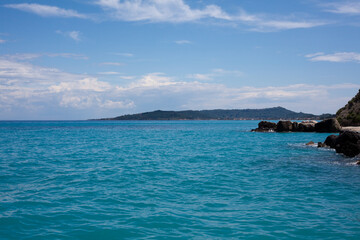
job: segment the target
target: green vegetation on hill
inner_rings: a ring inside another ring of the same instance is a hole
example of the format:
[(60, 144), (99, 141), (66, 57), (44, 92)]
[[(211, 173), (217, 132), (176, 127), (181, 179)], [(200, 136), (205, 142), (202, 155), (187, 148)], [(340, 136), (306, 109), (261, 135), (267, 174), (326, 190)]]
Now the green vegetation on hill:
[(336, 116), (339, 122), (342, 126), (360, 126), (360, 89), (359, 92), (342, 108), (337, 111)]
[(281, 107), (273, 107), (275, 108), (255, 109), (244, 109), (224, 110), (220, 109), (214, 110), (207, 110), (195, 111), (191, 110), (183, 111), (163, 111), (159, 110), (155, 111), (136, 114), (119, 116), (114, 118), (104, 118), (99, 120), (249, 120), (253, 119), (256, 120), (287, 119), (322, 119), (333, 116), (331, 114), (327, 114), (319, 116), (317, 115), (302, 113), (303, 112), (298, 113), (291, 111)]

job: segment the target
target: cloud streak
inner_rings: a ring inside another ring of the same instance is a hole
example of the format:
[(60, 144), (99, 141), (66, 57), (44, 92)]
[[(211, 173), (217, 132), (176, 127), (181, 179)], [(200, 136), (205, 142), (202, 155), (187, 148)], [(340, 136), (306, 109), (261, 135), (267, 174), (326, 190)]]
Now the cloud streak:
[(249, 25), (253, 31), (273, 31), (294, 29), (303, 28), (310, 28), (324, 25), (328, 23), (322, 21), (316, 21), (284, 19), (274, 19), (258, 15), (247, 14), (243, 9), (238, 14), (232, 15), (226, 12), (220, 7), (216, 5), (207, 5), (201, 9), (196, 9), (192, 8), (182, 0), (123, 0), (98, 0), (96, 3), (104, 9), (114, 19), (133, 22), (137, 21), (154, 22), (182, 23), (187, 22), (194, 22), (207, 19), (213, 19), (226, 22)]
[(65, 9), (54, 6), (45, 5), (33, 3), (23, 3), (19, 4), (6, 4), (5, 7), (19, 10), (32, 13), (43, 17), (53, 17), (74, 18), (78, 18), (85, 19), (89, 17), (85, 15), (77, 12), (77, 11), (69, 9)]
[(348, 2), (350, 1), (342, 1), (344, 2), (339, 2), (335, 3), (325, 4), (325, 11), (333, 13), (341, 14), (354, 15), (360, 15), (360, 4), (357, 0), (356, 2), (354, 1)]
[(320, 53), (309, 54), (304, 57), (307, 57), (310, 61), (317, 62), (321, 61), (330, 62), (355, 62), (360, 63), (360, 53), (352, 52), (342, 52), (331, 54), (324, 54), (326, 53), (318, 52)]

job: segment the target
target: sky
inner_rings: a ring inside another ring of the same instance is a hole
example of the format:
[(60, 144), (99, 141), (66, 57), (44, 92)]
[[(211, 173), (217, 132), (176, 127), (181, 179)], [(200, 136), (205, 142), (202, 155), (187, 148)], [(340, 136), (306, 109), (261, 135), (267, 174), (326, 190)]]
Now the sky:
[(115, 116), (157, 110), (186, 110), (263, 108), (281, 106), (294, 111), (317, 114), (334, 113), (355, 95), (360, 87), (360, 1), (348, 0), (271, 0), (64, 0), (60, 1), (50, 0), (1, 0), (0, 5), (0, 120), (80, 120)]

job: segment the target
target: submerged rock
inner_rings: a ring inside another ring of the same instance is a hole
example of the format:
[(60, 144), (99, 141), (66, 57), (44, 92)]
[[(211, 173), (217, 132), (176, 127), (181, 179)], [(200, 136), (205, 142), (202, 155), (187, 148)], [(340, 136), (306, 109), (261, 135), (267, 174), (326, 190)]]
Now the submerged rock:
[(321, 122), (315, 124), (315, 131), (318, 132), (340, 132), (341, 128), (341, 127), (337, 119), (333, 118), (331, 119), (327, 119)]
[(316, 144), (312, 141), (311, 141), (307, 143), (305, 144), (307, 145), (312, 145)]

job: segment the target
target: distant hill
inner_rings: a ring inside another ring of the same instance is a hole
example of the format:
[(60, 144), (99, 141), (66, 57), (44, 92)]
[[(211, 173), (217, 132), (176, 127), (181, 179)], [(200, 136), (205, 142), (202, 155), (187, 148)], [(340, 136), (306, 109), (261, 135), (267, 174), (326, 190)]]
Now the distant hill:
[(336, 116), (341, 126), (360, 126), (360, 89), (359, 92), (342, 108), (337, 111)]
[(299, 119), (323, 119), (328, 118), (334, 116), (330, 114), (316, 115), (299, 112), (299, 113), (286, 109), (282, 107), (273, 107), (275, 108), (255, 109), (242, 109), (224, 110), (220, 109), (214, 110), (207, 110), (195, 111), (191, 110), (181, 111), (163, 111), (159, 110), (155, 111), (129, 115), (125, 115), (112, 118), (103, 118), (98, 120), (265, 120), (292, 119), (294, 120)]

